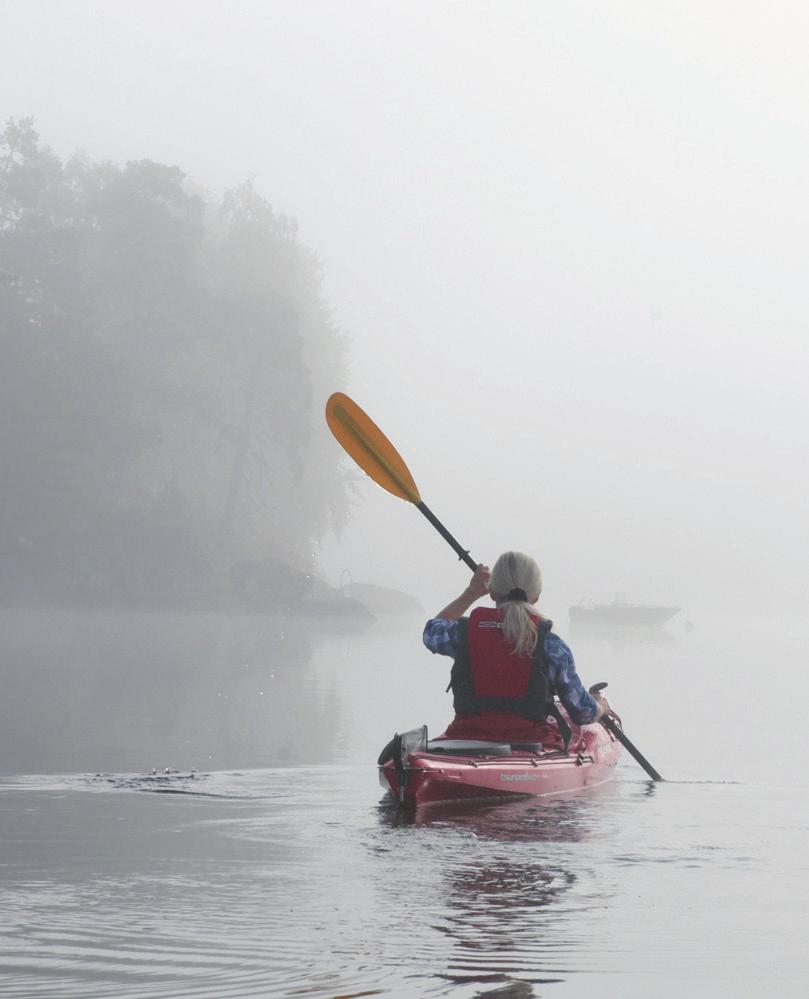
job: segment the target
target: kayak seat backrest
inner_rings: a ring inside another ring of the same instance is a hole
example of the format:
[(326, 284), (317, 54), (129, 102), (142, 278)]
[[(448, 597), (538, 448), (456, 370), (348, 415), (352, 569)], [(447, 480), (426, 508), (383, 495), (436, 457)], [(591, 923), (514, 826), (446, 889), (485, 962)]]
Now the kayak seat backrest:
[(450, 755), (479, 756), (508, 756), (511, 752), (510, 744), (473, 740), (448, 740), (430, 740), (427, 745), (427, 751), (431, 753), (444, 753)]

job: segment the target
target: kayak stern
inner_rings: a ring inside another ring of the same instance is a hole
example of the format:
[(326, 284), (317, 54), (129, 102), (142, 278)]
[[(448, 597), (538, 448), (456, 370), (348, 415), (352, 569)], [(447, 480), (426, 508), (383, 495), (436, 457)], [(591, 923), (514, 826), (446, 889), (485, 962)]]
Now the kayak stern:
[(426, 726), (395, 737), (383, 751), (378, 762), (380, 783), (399, 804), (417, 805), (482, 798), (511, 798), (528, 796), (556, 796), (575, 793), (604, 783), (612, 778), (620, 755), (620, 744), (600, 724), (581, 727), (575, 750), (565, 753), (557, 749), (544, 750), (541, 745), (428, 740)]

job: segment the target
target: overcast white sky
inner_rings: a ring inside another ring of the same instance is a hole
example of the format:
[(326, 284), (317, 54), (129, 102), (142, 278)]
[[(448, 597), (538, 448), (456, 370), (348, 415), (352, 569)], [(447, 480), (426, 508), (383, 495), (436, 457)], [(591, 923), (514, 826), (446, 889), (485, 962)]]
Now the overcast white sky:
[[(95, 159), (149, 158), (180, 165), (194, 181), (218, 192), (250, 175), (277, 210), (297, 217), (302, 238), (325, 263), (325, 294), (352, 345), (349, 392), (388, 433), (410, 466), (426, 502), (477, 558), (490, 561), (506, 546), (534, 552), (546, 569), (546, 599), (557, 612), (581, 597), (662, 600), (683, 604), (803, 605), (807, 599), (807, 443), (809, 163), (809, 8), (803, 3), (637, 2), (258, 2), (55, 2), (0, 0), (0, 112), (4, 118), (32, 114), (43, 137), (61, 155), (82, 147)], [(439, 536), (408, 506), (371, 487), (340, 547), (327, 542), (321, 560), (333, 582), (344, 565), (356, 576), (417, 591), (430, 608), (463, 587), (466, 574)]]

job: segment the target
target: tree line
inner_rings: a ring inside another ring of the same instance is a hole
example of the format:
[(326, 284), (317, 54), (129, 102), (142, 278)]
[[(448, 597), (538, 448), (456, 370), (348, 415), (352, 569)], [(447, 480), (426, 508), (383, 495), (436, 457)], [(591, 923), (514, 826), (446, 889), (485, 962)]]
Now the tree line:
[(63, 161), (41, 142), (31, 119), (9, 120), (0, 137), (0, 600), (203, 606), (300, 599), (309, 585), (313, 541), (345, 519), (349, 490), (332, 443), (322, 431), (322, 401), (343, 382), (347, 347), (322, 298), (322, 268), (313, 252), (300, 242), (294, 220), (275, 212), (250, 181), (216, 199), (195, 188), (179, 168), (144, 159), (121, 166), (76, 154)]

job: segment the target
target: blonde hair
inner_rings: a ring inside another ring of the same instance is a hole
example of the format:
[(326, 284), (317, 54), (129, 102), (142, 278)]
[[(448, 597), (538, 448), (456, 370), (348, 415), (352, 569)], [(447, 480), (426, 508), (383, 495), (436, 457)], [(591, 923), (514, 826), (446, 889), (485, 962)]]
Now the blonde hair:
[[(503, 611), (502, 632), (505, 638), (514, 645), (513, 655), (526, 655), (532, 653), (537, 641), (537, 623), (529, 608), (538, 600), (542, 587), (542, 577), (540, 567), (534, 559), (524, 553), (509, 551), (499, 557), (492, 568), (489, 591), (492, 598)], [(521, 590), (522, 594), (515, 594), (514, 590)]]

